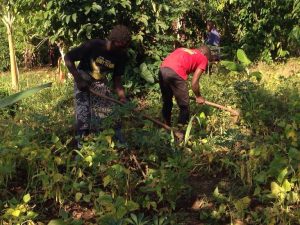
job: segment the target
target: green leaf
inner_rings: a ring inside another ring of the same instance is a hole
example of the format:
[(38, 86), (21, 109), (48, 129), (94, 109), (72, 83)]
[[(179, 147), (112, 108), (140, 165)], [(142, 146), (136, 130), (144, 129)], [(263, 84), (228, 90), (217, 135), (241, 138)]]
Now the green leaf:
[(51, 142), (55, 144), (56, 143), (60, 140), (59, 137), (58, 137), (54, 134), (52, 134), (51, 141)]
[(261, 81), (262, 77), (262, 73), (258, 71), (254, 71), (256, 72), (251, 72), (250, 75), (251, 76), (255, 77), (258, 82)]
[(134, 35), (132, 36), (132, 40), (143, 42), (143, 38), (144, 39), (142, 34), (140, 33), (136, 35)]
[(254, 195), (253, 193), (254, 196), (259, 196), (261, 193), (261, 188), (258, 186), (257, 186), (254, 191)]
[(53, 182), (54, 182), (57, 183), (55, 182), (60, 182), (64, 180), (64, 176), (63, 175), (59, 173), (55, 173), (53, 176)]
[(201, 126), (205, 124), (206, 120), (206, 116), (204, 112), (201, 112), (198, 117), (196, 117), (199, 123), (199, 126)]
[(284, 157), (283, 157), (280, 155), (275, 155), (275, 157), (272, 161), (269, 166), (268, 173), (270, 175), (275, 177), (279, 177), (278, 176), (283, 169), (286, 168), (287, 163), (288, 165), (288, 160)]
[(15, 217), (19, 217), (21, 212), (20, 210), (16, 209), (17, 210), (13, 210), (11, 213), (11, 215)]
[(72, 16), (68, 15), (66, 17), (66, 23), (69, 24), (69, 22), (71, 17)]
[(283, 181), (288, 172), (288, 168), (283, 168), (280, 172), (277, 178), (277, 179), (280, 184), (282, 184)]
[(111, 196), (107, 194), (102, 195), (100, 192), (99, 197), (99, 201), (100, 201), (102, 205), (112, 205), (113, 201), (113, 200), (112, 196)]
[(220, 64), (224, 66), (227, 69), (231, 71), (236, 71), (240, 72), (245, 70), (245, 67), (240, 64), (235, 63), (235, 62), (223, 60), (223, 61), (220, 62)]
[(100, 5), (95, 2), (93, 2), (92, 6), (92, 10), (95, 12), (100, 11), (102, 8)]
[(115, 8), (112, 8), (110, 9), (106, 12), (110, 15), (116, 15), (116, 13)]
[(73, 12), (72, 17), (73, 22), (75, 22), (76, 24), (77, 19), (77, 15), (78, 14), (74, 13)]
[(164, 4), (163, 7), (166, 12), (169, 12), (169, 8), (170, 9), (168, 5)]
[(141, 15), (143, 16), (139, 17), (139, 21), (143, 23), (145, 27), (146, 26), (147, 28), (148, 25), (149, 17), (146, 15)]
[(77, 192), (75, 195), (75, 201), (78, 202), (79, 202), (83, 195), (81, 192)]
[(206, 119), (206, 116), (204, 112), (202, 112), (199, 114), (199, 118), (204, 119)]
[(287, 192), (291, 191), (292, 185), (286, 178), (283, 182), (282, 187), (285, 191), (286, 192)]
[(300, 163), (300, 151), (295, 148), (291, 147), (289, 150), (288, 155), (290, 159)]
[(122, 1), (119, 3), (123, 6), (122, 7), (126, 9), (128, 5), (129, 9), (131, 9), (131, 5), (130, 1)]
[(126, 208), (123, 206), (119, 207), (118, 207), (116, 211), (116, 215), (118, 219), (120, 219), (124, 217), (127, 212)]
[(53, 1), (49, 1), (47, 4), (46, 9), (47, 7), (47, 11), (48, 9), (49, 11), (52, 6), (53, 5)]
[(237, 52), (237, 57), (240, 62), (247, 66), (248, 65), (252, 62), (248, 59), (248, 58), (244, 51), (242, 49), (238, 49)]
[(31, 88), (24, 91), (19, 92), (12, 95), (6, 97), (0, 100), (0, 109), (15, 103), (16, 102), (32, 95), (38, 92), (39, 91), (52, 86), (52, 81), (51, 83), (47, 83), (42, 85)]
[(47, 224), (50, 225), (67, 225), (63, 220), (59, 219), (54, 219), (56, 220), (52, 220)]
[(188, 124), (185, 134), (184, 144), (186, 145), (190, 136), (190, 134), (192, 127), (192, 123), (195, 116), (196, 115), (193, 115)]
[(111, 176), (108, 175), (104, 177), (103, 180), (103, 186), (105, 187), (110, 183), (112, 179)]
[(93, 7), (87, 6), (86, 5), (84, 14), (87, 15), (88, 15), (92, 8)]
[(143, 78), (148, 82), (150, 83), (154, 83), (154, 78), (152, 74), (148, 68), (146, 64), (147, 63), (142, 63), (139, 68), (140, 68), (141, 76)]
[(271, 191), (272, 195), (276, 198), (281, 202), (284, 200), (285, 196), (285, 192), (284, 188), (280, 187), (276, 182), (272, 182), (271, 185)]
[(248, 208), (250, 204), (251, 200), (248, 196), (245, 197), (240, 199), (234, 202), (234, 204), (237, 210), (242, 211)]
[(255, 181), (259, 183), (265, 183), (265, 182), (267, 179), (267, 173), (265, 171), (261, 171), (261, 172), (257, 174), (254, 178)]
[(83, 200), (88, 203), (89, 203), (91, 199), (91, 195), (89, 193), (88, 195), (84, 195)]
[(271, 190), (272, 194), (276, 196), (282, 192), (283, 191), (281, 187), (275, 182), (271, 182)]
[(222, 201), (226, 200), (226, 197), (222, 194), (219, 192), (218, 186), (217, 186), (214, 191), (213, 193), (213, 197), (220, 201)]
[(92, 156), (87, 156), (85, 159), (86, 162), (92, 163), (93, 160)]
[(133, 201), (128, 201), (126, 205), (128, 211), (134, 211), (139, 209), (139, 204)]
[(31, 198), (30, 194), (25, 194), (27, 195), (23, 196), (23, 199), (24, 203), (28, 203), (31, 199)]
[(84, 158), (84, 157), (81, 152), (77, 151), (79, 150), (74, 150), (83, 160)]
[(27, 217), (32, 218), (36, 218), (38, 215), (39, 214), (33, 211), (28, 211), (27, 213)]
[(138, 220), (136, 215), (132, 213), (130, 215), (132, 222), (134, 222), (134, 224), (138, 224)]
[(300, 194), (296, 192), (290, 192), (287, 197), (288, 201), (292, 204), (296, 203), (300, 201)]

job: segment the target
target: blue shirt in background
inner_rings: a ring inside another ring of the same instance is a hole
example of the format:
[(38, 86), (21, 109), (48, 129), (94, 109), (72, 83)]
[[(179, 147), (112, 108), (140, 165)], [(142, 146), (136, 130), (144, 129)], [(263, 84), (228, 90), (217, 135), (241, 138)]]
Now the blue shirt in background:
[(208, 34), (207, 38), (205, 42), (208, 45), (219, 46), (220, 44), (220, 35), (217, 30), (213, 28)]

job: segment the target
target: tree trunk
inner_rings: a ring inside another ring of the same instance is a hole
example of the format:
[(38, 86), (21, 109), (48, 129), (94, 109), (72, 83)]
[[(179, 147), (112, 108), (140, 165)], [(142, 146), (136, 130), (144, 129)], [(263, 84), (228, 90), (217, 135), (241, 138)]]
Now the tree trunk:
[(18, 74), (18, 70), (16, 60), (15, 52), (14, 48), (13, 35), (13, 26), (12, 26), (14, 19), (15, 19), (13, 15), (8, 11), (6, 15), (3, 16), (2, 20), (4, 23), (7, 29), (7, 31), (9, 46), (10, 62), (12, 81), (12, 89), (16, 91), (19, 90)]
[(12, 85), (12, 89), (16, 91), (19, 89), (18, 71), (17, 66), (15, 53), (13, 39), (12, 31), (12, 27), (7, 24), (7, 32), (9, 45), (10, 63), (11, 67)]

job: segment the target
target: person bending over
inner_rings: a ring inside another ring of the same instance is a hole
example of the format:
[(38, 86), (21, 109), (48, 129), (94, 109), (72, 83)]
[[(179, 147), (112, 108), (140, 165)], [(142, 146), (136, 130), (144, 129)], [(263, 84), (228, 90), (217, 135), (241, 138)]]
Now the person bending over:
[[(80, 137), (86, 136), (92, 131), (98, 131), (101, 119), (107, 116), (111, 113), (112, 103), (104, 99), (102, 99), (90, 92), (90, 88), (101, 94), (109, 96), (111, 95), (111, 91), (107, 85), (107, 73), (112, 72), (112, 80), (114, 89), (119, 98), (120, 101), (124, 103), (127, 102), (124, 89), (122, 85), (121, 78), (124, 72), (127, 59), (127, 48), (131, 40), (131, 35), (129, 30), (126, 26), (118, 25), (111, 30), (107, 40), (95, 39), (87, 41), (78, 47), (74, 48), (67, 53), (64, 58), (67, 68), (74, 78), (75, 109), (76, 121), (76, 135)], [(77, 60), (79, 63), (77, 67), (74, 65)], [(120, 132), (118, 125), (116, 132)]]
[(191, 86), (196, 98), (196, 102), (200, 104), (205, 104), (205, 99), (201, 95), (199, 87), (199, 81), (200, 77), (206, 69), (211, 56), (210, 49), (204, 45), (197, 49), (179, 48), (174, 51), (165, 58), (160, 67), (159, 76), (159, 81), (162, 97), (163, 102), (162, 113), (164, 121), (167, 125), (171, 126), (171, 113), (173, 105), (172, 99), (174, 95), (180, 110), (178, 121), (178, 123), (182, 124), (186, 124), (189, 119), (189, 96), (187, 84), (188, 75), (193, 72), (192, 82)]

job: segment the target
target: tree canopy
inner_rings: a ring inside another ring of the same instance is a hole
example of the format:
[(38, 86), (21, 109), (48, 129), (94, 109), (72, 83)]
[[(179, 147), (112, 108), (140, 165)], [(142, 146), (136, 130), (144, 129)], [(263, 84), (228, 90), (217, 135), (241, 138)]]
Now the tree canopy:
[(21, 59), (26, 47), (31, 44), (38, 45), (38, 39), (49, 38), (50, 42), (63, 41), (67, 47), (71, 47), (91, 38), (105, 38), (112, 26), (116, 24), (123, 24), (129, 26), (133, 33), (133, 49), (145, 58), (156, 60), (165, 56), (169, 49), (173, 49), (175, 40), (185, 46), (196, 46), (200, 44), (205, 30), (205, 22), (212, 19), (222, 35), (221, 44), (227, 47), (229, 53), (233, 55), (237, 48), (243, 48), (253, 60), (259, 58), (268, 61), (285, 58), (289, 55), (299, 54), (300, 14), (300, 0), (275, 1), (277, 0), (265, 1), (225, 0), (204, 1), (194, 0), (182, 1), (174, 0), (170, 1), (164, 0), (139, 0), (135, 1), (127, 0), (118, 1), (114, 0), (79, 1), (67, 0), (34, 1), (30, 0), (23, 1), (17, 0), (10, 0), (18, 13), (15, 29), (19, 32), (23, 32), (18, 43), (23, 43), (17, 51), (18, 58)]

